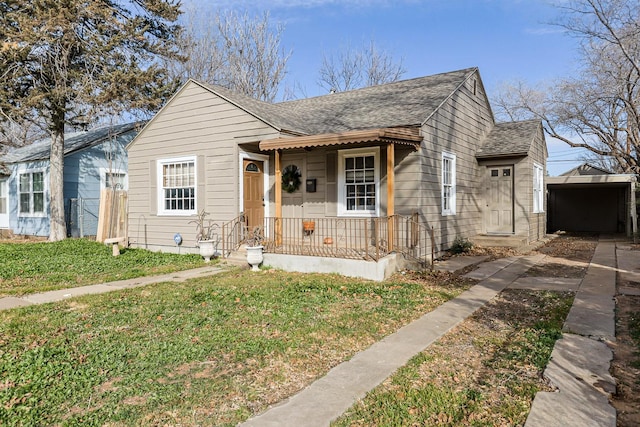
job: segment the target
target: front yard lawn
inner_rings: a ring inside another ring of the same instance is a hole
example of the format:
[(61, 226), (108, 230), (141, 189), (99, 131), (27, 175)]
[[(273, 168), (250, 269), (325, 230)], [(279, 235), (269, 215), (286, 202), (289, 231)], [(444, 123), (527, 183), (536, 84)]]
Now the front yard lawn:
[(166, 283), (0, 312), (0, 425), (234, 425), (301, 389), (342, 361), (466, 289), (470, 284), (447, 274), (427, 276), (425, 280), (414, 280), (402, 275), (381, 284), (331, 275), (307, 275), (267, 270), (257, 274), (246, 271), (233, 271), (182, 283)]
[(152, 252), (147, 250), (130, 248), (123, 250), (120, 256), (114, 258), (110, 247), (97, 242), (84, 239), (68, 239), (58, 242), (20, 243), (6, 242), (0, 243), (0, 297), (20, 295), (138, 277), (153, 274), (158, 274), (187, 269), (205, 265), (199, 255), (182, 255)]

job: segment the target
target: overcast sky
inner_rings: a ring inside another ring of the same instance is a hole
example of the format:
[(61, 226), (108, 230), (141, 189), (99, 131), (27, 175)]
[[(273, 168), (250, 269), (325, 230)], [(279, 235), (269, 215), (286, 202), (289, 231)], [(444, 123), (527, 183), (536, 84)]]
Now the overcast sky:
[[(310, 0), (231, 0), (227, 1), (183, 0), (185, 6), (192, 4), (200, 10), (215, 13), (216, 9), (236, 8), (254, 13), (270, 12), (271, 22), (284, 24), (282, 48), (292, 51), (285, 84), (290, 87), (296, 85), (302, 87), (307, 97), (326, 93), (317, 83), (319, 70), (323, 55), (338, 51), (347, 45), (358, 46), (371, 40), (398, 59), (402, 59), (406, 72), (402, 78), (411, 78), (477, 66), (490, 98), (502, 82), (522, 80), (532, 83), (547, 81), (570, 75), (576, 68), (576, 41), (563, 33), (562, 29), (550, 24), (559, 18), (560, 13), (551, 0)], [(557, 175), (579, 164), (580, 153), (565, 144), (547, 139), (549, 150), (548, 168), (551, 175)]]

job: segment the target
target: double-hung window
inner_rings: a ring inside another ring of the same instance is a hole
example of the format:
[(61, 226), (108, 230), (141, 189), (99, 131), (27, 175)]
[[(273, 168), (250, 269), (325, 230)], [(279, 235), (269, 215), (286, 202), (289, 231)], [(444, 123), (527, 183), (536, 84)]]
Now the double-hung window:
[(338, 200), (338, 214), (346, 216), (377, 216), (379, 211), (379, 147), (372, 148), (344, 150), (340, 150), (338, 155), (339, 167)]
[(544, 180), (543, 175), (543, 166), (542, 166), (534, 162), (533, 171), (533, 213), (540, 213), (544, 212), (544, 199), (543, 184)]
[(442, 167), (441, 186), (441, 201), (442, 215), (456, 215), (456, 158), (455, 154), (444, 152), (442, 154), (442, 162), (441, 169)]
[(158, 199), (159, 203), (158, 210), (159, 214), (180, 215), (189, 215), (196, 212), (196, 161), (195, 157), (161, 160), (158, 163), (158, 170), (159, 192)]
[(43, 214), (45, 210), (44, 193), (45, 193), (44, 182), (44, 172), (40, 171), (35, 172), (30, 172), (20, 173), (18, 178), (19, 202), (19, 214), (34, 215)]

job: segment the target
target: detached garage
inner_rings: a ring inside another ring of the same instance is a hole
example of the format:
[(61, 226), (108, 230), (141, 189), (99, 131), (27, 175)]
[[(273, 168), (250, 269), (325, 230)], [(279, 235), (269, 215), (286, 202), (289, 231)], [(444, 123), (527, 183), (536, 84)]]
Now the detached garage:
[(547, 232), (552, 233), (558, 231), (610, 233), (624, 233), (630, 236), (637, 231), (637, 224), (635, 192), (636, 175), (626, 174), (611, 174), (598, 168), (584, 164), (558, 177), (547, 177), (547, 193), (548, 221)]

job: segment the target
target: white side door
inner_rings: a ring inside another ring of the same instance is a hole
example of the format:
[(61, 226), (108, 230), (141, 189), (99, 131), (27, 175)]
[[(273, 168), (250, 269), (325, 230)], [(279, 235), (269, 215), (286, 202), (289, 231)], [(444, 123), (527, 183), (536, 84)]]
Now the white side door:
[(0, 177), (0, 229), (4, 229), (9, 228), (9, 210), (8, 187), (8, 177)]

